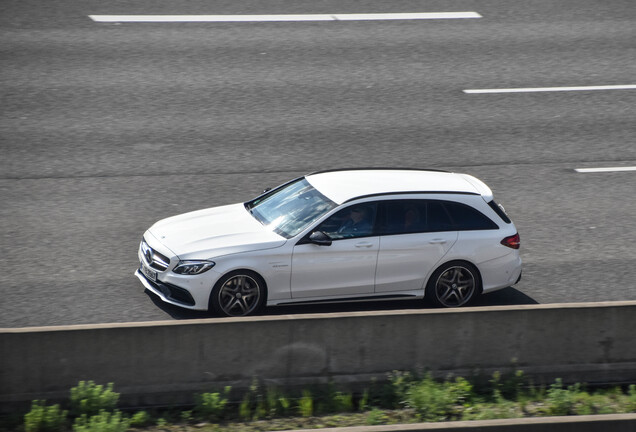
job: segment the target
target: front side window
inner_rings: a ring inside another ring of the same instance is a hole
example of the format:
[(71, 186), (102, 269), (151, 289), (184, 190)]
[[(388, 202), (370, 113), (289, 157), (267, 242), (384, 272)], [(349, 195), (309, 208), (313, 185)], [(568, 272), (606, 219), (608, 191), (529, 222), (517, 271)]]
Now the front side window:
[(291, 238), (300, 232), (309, 225), (334, 208), (336, 204), (318, 191), (305, 179), (301, 178), (246, 203), (245, 207), (259, 222), (286, 238)]
[(354, 204), (337, 212), (322, 223), (320, 225), (317, 230), (325, 233), (333, 240), (371, 236), (373, 233), (377, 205), (374, 203), (365, 203), (361, 204)]

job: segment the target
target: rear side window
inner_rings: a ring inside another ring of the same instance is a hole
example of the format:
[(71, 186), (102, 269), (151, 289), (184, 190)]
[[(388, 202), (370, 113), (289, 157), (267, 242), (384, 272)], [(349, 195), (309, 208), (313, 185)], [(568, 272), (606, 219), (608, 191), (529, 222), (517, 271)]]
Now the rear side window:
[(451, 202), (445, 201), (444, 205), (452, 219), (456, 230), (482, 230), (497, 229), (499, 228), (494, 222), (477, 210), (467, 205), (455, 202)]
[(389, 201), (381, 201), (378, 210), (378, 234), (383, 235), (391, 235), (424, 232), (435, 232), (467, 230), (486, 230), (499, 228), (494, 222), (477, 210), (467, 205), (455, 202), (436, 200), (393, 200)]
[(511, 222), (510, 218), (507, 215), (502, 207), (493, 200), (491, 200), (488, 204), (497, 214), (505, 223), (510, 224)]
[(423, 200), (392, 200), (390, 201), (381, 201), (378, 211), (378, 231), (380, 235), (402, 234), (422, 232), (428, 231), (427, 222), (427, 201)]
[(457, 229), (446, 207), (442, 201), (432, 200), (434, 201), (428, 201), (428, 213), (427, 211), (428, 219), (428, 232), (437, 231), (453, 231)]

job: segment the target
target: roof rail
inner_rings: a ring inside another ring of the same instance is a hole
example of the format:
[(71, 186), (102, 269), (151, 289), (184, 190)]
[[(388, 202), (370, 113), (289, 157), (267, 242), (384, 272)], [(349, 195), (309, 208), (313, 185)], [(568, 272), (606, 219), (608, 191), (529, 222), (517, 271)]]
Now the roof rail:
[(450, 171), (438, 169), (426, 168), (399, 167), (355, 167), (353, 168), (338, 168), (326, 170), (317, 171), (307, 174), (307, 176), (312, 175), (334, 172), (347, 171), (373, 170), (387, 170), (410, 171), (418, 171), (437, 172), (450, 173)]
[(479, 196), (480, 194), (472, 192), (452, 191), (402, 191), (398, 192), (377, 193), (358, 196), (348, 199), (341, 204), (343, 204), (351, 202), (359, 199), (363, 199), (375, 197), (391, 196), (410, 195), (420, 194), (433, 195), (472, 195)]

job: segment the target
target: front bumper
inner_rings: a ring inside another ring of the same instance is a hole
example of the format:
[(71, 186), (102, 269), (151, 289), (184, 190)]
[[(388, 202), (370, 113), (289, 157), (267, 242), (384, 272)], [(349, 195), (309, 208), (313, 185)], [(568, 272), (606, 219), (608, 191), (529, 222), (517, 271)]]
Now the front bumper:
[(134, 273), (144, 286), (147, 289), (159, 297), (165, 302), (181, 307), (191, 309), (195, 309), (195, 301), (190, 293), (184, 289), (171, 284), (158, 281), (152, 281), (149, 279), (139, 269)]

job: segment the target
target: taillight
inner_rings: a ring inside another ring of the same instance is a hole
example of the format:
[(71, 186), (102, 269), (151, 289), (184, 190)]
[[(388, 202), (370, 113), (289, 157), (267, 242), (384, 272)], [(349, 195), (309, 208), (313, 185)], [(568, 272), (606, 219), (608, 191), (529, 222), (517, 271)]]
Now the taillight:
[(501, 241), (501, 244), (507, 247), (514, 249), (519, 249), (520, 247), (520, 237), (518, 233), (514, 234), (505, 238)]

